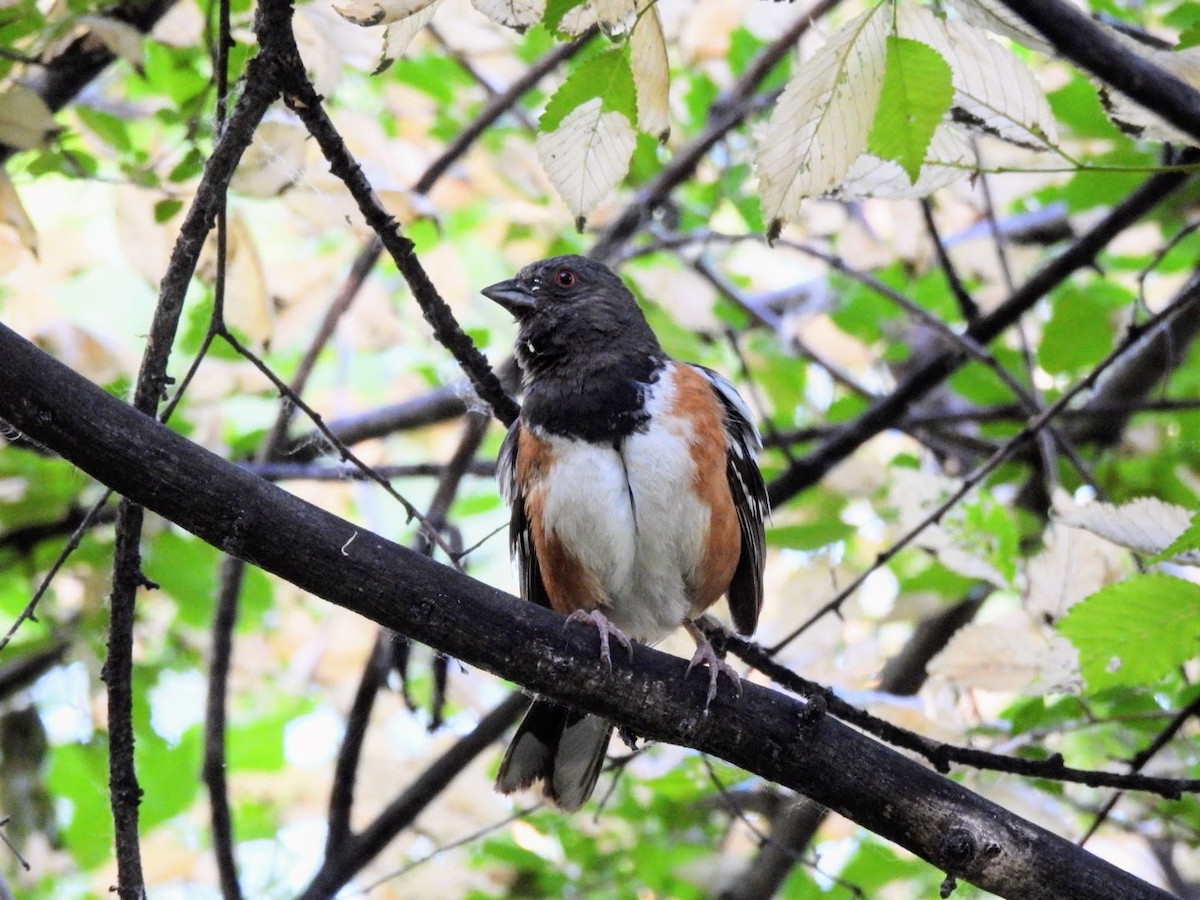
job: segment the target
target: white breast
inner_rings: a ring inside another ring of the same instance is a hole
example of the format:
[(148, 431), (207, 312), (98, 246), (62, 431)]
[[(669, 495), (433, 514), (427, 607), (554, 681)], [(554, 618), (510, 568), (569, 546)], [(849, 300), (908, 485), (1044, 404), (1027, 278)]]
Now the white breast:
[(689, 609), (684, 580), (699, 566), (709, 523), (709, 509), (697, 498), (692, 487), (691, 434), (686, 422), (666, 415), (674, 400), (674, 385), (667, 373), (647, 393), (648, 428), (625, 439), (619, 452), (614, 447), (540, 433), (539, 437), (552, 443), (554, 461), (553, 475), (545, 481), (544, 512), (546, 525), (581, 563), (598, 578), (609, 600), (604, 614), (630, 637), (645, 642), (657, 642), (682, 623)]

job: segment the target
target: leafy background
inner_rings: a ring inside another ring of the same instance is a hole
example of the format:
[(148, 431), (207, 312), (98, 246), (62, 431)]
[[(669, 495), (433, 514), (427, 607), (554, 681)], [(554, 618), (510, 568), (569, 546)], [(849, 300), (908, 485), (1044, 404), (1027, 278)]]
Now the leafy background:
[[(777, 495), (760, 644), (773, 648), (831, 603), (838, 608), (777, 649), (776, 660), (885, 719), (934, 738), (1031, 760), (1060, 752), (1072, 767), (1197, 779), (1197, 533), (1197, 363), (1188, 323), (1172, 322), (1158, 358), (1145, 353), (1073, 401), (1040, 442), (1015, 444), (1025, 422), (1090, 378), (1106, 355), (1191, 283), (1200, 245), (1191, 183), (1105, 244), (1095, 264), (1052, 288), (984, 352), (955, 341), (1157, 172), (1182, 161), (1162, 144), (1180, 133), (1088, 78), (997, 4), (825, 3), (814, 9), (723, 0), (622, 4), (369, 3), (299, 5), (293, 26), (306, 68), (341, 135), (466, 332), (497, 366), (508, 356), (513, 326), (476, 290), (549, 253), (603, 251), (632, 284), (669, 353), (728, 372), (762, 418), (767, 479), (783, 478), (861, 423), (861, 415), (947, 346), (975, 357), (823, 475)], [(203, 356), (170, 421), (192, 440), (279, 479), (294, 493), (402, 543), (423, 539), (396, 499), (339, 463), (302, 412), (291, 420), (291, 452), (263, 455), (280, 409), (279, 389), (210, 326), (219, 293), (229, 331), (286, 382), (318, 348), (302, 398), (369, 466), (398, 467), (393, 488), (417, 509), (429, 509), (448, 460), (475, 427), (481, 438), (445, 517), (469, 574), (513, 592), (503, 530), (507, 516), (489, 473), (503, 430), (472, 425), (461, 410), (484, 409), (441, 344), (302, 122), (280, 104), (268, 111), (230, 186), (224, 255), (210, 238), (191, 286), (169, 373), (178, 380)], [(142, 37), (126, 9), (16, 1), (0, 17), (0, 142), (12, 149), (0, 185), (2, 321), (120, 397), (131, 394), (149, 320), (225, 106), (216, 74), (220, 9), (180, 0)], [(476, 759), (359, 874), (345, 895), (394, 896), (933, 896), (944, 874), (836, 815), (823, 819), (811, 840), (788, 840), (795, 798), (720, 762), (665, 745), (620, 761), (589, 813), (570, 818), (490, 791), (500, 746)], [(502, 701), (510, 687), (414, 646), (407, 662), (379, 665), (377, 627), (249, 567), (240, 586), (227, 695), (227, 790), (244, 895), (294, 897), (320, 866), (335, 760), (348, 735), (364, 735), (352, 824), (359, 829)], [(108, 789), (108, 714), (104, 683), (115, 502), (105, 503), (26, 622), (20, 618), (102, 486), (9, 432), (0, 455), (0, 616), (17, 626), (0, 653), (0, 815), (8, 816), (3, 875), (18, 897), (104, 896), (116, 879)], [(139, 591), (132, 680), (143, 865), (151, 896), (220, 896), (210, 806), (203, 779), (205, 697), (229, 570), (217, 550), (153, 515), (141, 535), (144, 572), (158, 587)], [(1193, 792), (1174, 800), (1098, 789), (958, 766), (953, 777), (1020, 815), (1077, 841), (1100, 823), (1087, 848), (1182, 895), (1200, 880), (1200, 811)], [(1089, 13), (1175, 47), (1155, 50), (1129, 36), (1124, 45), (1187, 78), (1200, 3), (1153, 2), (1134, 7), (1095, 0)], [(38, 101), (40, 60), (80, 51), (117, 59), (60, 113)], [(231, 106), (256, 45), (249, 3), (229, 4)], [(888, 676), (928, 625), (959, 615), (907, 686)], [(382, 685), (367, 724), (350, 714), (364, 669)], [(901, 547), (898, 543), (975, 472), (979, 483)], [(442, 172), (429, 167), (467, 134), (470, 139)], [(529, 72), (537, 76), (514, 97), (503, 93)], [(470, 131), (497, 102), (503, 113)]]

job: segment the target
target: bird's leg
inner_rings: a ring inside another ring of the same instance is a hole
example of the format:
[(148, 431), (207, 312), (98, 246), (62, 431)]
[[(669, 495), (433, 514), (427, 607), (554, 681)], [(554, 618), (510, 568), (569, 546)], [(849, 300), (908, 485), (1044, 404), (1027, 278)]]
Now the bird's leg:
[(683, 624), (688, 633), (697, 644), (697, 649), (689, 664), (685, 678), (690, 675), (693, 668), (699, 664), (705, 664), (709, 670), (709, 685), (704, 709), (706, 713), (709, 706), (716, 695), (720, 673), (724, 673), (733, 683), (736, 693), (740, 696), (742, 692), (739, 676), (731, 666), (718, 656), (714, 648), (700, 628), (691, 620), (685, 620)]
[(627, 649), (631, 662), (634, 654), (631, 640), (598, 609), (587, 611), (578, 608), (567, 617), (567, 623), (573, 622), (590, 623), (597, 628), (600, 638), (600, 656), (611, 671), (610, 643), (610, 636)]

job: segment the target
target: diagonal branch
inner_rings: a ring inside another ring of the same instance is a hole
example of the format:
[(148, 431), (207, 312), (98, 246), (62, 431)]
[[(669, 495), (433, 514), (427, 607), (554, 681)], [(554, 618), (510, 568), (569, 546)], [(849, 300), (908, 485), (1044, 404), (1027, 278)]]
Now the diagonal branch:
[[(1189, 175), (1176, 170), (1153, 175), (1067, 250), (1044, 266), (992, 313), (977, 320), (965, 334), (979, 344), (989, 343), (1014, 323), (1049, 291), (1092, 262), (1115, 236), (1137, 221), (1188, 181)], [(888, 428), (896, 427), (911, 406), (965, 363), (968, 357), (963, 351), (952, 349), (935, 356), (913, 372), (888, 395), (875, 403), (857, 419), (838, 431), (817, 450), (794, 463), (768, 486), (772, 506), (777, 506), (814, 484), (868, 440)], [(1200, 160), (1200, 153), (1190, 150), (1183, 155), (1188, 164)]]
[(1061, 0), (1000, 0), (1009, 8), (1040, 32), (1065, 56), (1200, 142), (1200, 93), (1184, 81), (1128, 49), (1074, 6)]
[(592, 637), (582, 629), (562, 629), (562, 618), (534, 604), (524, 603), (291, 496), (157, 424), (56, 361), (4, 326), (0, 326), (0, 417), (136, 502), (145, 505), (224, 550), (389, 628), (560, 701), (612, 719), (645, 737), (693, 747), (798, 791), (916, 853), (943, 870), (1002, 896), (1029, 898), (1162, 898), (1166, 894), (823, 714), (822, 704), (747, 683), (740, 698), (729, 691), (717, 696), (708, 715), (699, 715), (704, 687), (683, 677), (687, 662), (638, 645), (631, 663), (615, 660), (611, 672), (595, 655)]

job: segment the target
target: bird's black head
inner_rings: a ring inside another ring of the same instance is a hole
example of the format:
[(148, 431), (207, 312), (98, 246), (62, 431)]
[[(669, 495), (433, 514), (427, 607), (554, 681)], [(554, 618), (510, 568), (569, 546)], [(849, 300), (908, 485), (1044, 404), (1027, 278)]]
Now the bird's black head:
[(513, 278), (484, 288), (482, 294), (511, 312), (520, 324), (515, 353), (530, 380), (552, 371), (568, 373), (577, 378), (598, 370), (614, 371), (614, 367), (644, 368), (644, 361), (662, 359), (662, 350), (629, 289), (613, 271), (603, 264), (576, 254), (548, 258), (526, 266)]

